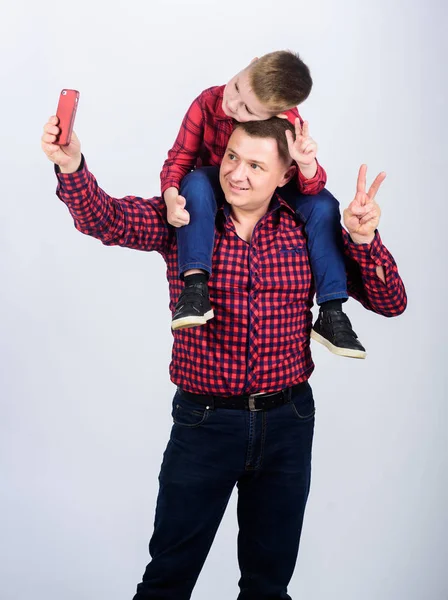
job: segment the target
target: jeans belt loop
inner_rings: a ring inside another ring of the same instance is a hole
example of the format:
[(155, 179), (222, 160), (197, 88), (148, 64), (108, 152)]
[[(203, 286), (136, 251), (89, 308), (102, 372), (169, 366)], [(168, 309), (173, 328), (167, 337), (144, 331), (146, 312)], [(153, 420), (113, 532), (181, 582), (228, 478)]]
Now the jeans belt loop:
[(261, 411), (263, 409), (259, 408), (257, 409), (255, 406), (255, 398), (260, 395), (263, 395), (263, 393), (254, 393), (249, 396), (248, 405), (250, 411), (253, 412)]

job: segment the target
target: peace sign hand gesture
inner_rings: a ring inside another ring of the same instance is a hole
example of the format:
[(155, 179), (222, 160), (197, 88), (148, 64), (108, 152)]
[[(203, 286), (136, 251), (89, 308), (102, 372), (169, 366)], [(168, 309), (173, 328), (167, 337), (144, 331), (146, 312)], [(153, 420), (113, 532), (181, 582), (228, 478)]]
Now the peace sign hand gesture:
[(309, 125), (307, 121), (304, 121), (302, 126), (299, 118), (295, 118), (295, 139), (294, 141), (292, 131), (286, 130), (286, 134), (289, 152), (293, 160), (297, 163), (300, 170), (307, 179), (313, 178), (317, 170), (316, 156), (318, 147), (316, 142), (309, 136)]
[(367, 165), (360, 166), (357, 183), (357, 189), (355, 197), (343, 214), (344, 224), (352, 240), (357, 244), (370, 244), (373, 240), (379, 223), (381, 212), (379, 205), (375, 202), (375, 196), (386, 176), (386, 173), (382, 172), (377, 176), (367, 192), (366, 191), (366, 179)]

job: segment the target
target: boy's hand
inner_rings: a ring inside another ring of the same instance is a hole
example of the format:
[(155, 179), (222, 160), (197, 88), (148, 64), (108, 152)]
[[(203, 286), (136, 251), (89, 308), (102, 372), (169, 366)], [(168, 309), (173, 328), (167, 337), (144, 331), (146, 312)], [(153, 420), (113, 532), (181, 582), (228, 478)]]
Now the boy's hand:
[(311, 179), (316, 174), (317, 168), (316, 156), (318, 147), (316, 142), (309, 136), (309, 125), (307, 121), (304, 121), (302, 126), (299, 118), (296, 118), (295, 123), (295, 141), (292, 134), (288, 129), (285, 133), (287, 138), (289, 152), (292, 158), (297, 164), (301, 172), (307, 179)]
[(368, 192), (366, 192), (366, 179), (367, 165), (362, 165), (359, 171), (357, 183), (357, 189), (355, 197), (343, 214), (344, 224), (349, 233), (352, 240), (357, 244), (370, 244), (373, 240), (379, 223), (381, 212), (379, 205), (375, 202), (375, 196), (386, 176), (386, 173), (382, 172), (376, 177)]
[(69, 146), (60, 146), (54, 143), (60, 132), (60, 128), (58, 126), (59, 120), (57, 116), (51, 116), (44, 127), (44, 132), (41, 138), (41, 146), (48, 159), (59, 166), (62, 173), (72, 173), (77, 170), (81, 162), (81, 149), (79, 140), (73, 131)]
[(175, 227), (181, 227), (187, 225), (190, 220), (190, 216), (188, 212), (185, 208), (186, 203), (186, 199), (182, 196), (178, 194), (178, 190), (175, 188), (170, 188), (164, 192), (164, 198), (167, 208), (167, 219), (170, 224)]

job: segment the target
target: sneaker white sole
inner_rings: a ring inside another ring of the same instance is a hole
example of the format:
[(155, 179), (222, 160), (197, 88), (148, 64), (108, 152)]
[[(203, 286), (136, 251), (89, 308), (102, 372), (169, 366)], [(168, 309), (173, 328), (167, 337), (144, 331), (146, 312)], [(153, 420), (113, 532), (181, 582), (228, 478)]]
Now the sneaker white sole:
[(214, 317), (213, 309), (212, 309), (206, 313), (202, 316), (190, 316), (179, 319), (172, 321), (171, 326), (172, 330), (187, 328), (198, 326), (206, 324), (206, 322)]
[(326, 347), (333, 353), (340, 356), (348, 357), (352, 358), (365, 359), (367, 354), (365, 351), (351, 349), (345, 348), (341, 348), (334, 345), (328, 340), (316, 332), (312, 328), (311, 333), (311, 338), (320, 343)]

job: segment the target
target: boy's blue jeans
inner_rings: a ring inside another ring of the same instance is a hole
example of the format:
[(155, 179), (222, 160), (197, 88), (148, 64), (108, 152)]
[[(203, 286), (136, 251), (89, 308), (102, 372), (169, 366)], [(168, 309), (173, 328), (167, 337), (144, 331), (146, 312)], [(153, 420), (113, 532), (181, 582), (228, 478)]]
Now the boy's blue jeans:
[[(316, 297), (318, 305), (330, 300), (348, 299), (346, 275), (340, 219), (339, 202), (325, 189), (317, 195), (305, 195), (298, 192), (296, 181), (291, 181), (285, 187), (276, 189), (280, 196), (290, 205), (305, 224), (305, 228), (309, 258), (316, 286)], [(214, 243), (215, 217), (217, 208), (224, 200), (219, 181), (219, 167), (203, 167), (186, 175), (181, 183), (180, 194), (186, 198), (186, 208), (190, 214), (190, 225), (176, 229), (179, 255), (179, 271), (181, 276), (187, 270), (196, 268), (206, 271), (210, 276)]]
[[(133, 600), (189, 600), (210, 549), (232, 492), (236, 485), (238, 492), (238, 560), (241, 573), (238, 600), (292, 600), (287, 590), (296, 562), (306, 503), (310, 487), (312, 445), (314, 426), (314, 402), (311, 387), (306, 382), (292, 391), (288, 403), (266, 411), (259, 411), (206, 407), (194, 402), (179, 389), (174, 397), (172, 412), (174, 423), (161, 467), (154, 530), (149, 546), (151, 559)], [(210, 590), (210, 599), (217, 595), (218, 582), (216, 589)]]

